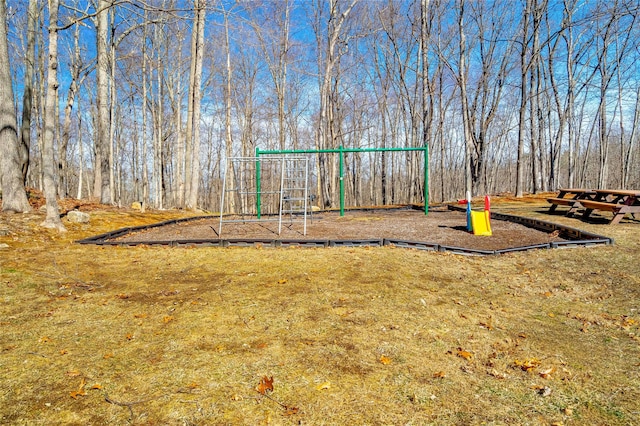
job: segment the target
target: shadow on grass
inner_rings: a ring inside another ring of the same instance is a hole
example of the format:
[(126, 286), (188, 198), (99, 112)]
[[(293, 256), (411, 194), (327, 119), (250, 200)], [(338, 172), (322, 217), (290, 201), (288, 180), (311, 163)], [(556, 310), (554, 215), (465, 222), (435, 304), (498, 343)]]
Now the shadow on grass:
[[(572, 215), (567, 216), (567, 210), (558, 210), (550, 212), (548, 209), (539, 209), (534, 212), (541, 214), (551, 216), (563, 216), (580, 220), (582, 222), (589, 224), (602, 225), (606, 225), (610, 224), (612, 217), (610, 216), (602, 216), (596, 213), (592, 213), (588, 218), (582, 218), (583, 211), (579, 211)], [(622, 219), (621, 223), (640, 223), (640, 214), (637, 218), (632, 215), (627, 215)]]

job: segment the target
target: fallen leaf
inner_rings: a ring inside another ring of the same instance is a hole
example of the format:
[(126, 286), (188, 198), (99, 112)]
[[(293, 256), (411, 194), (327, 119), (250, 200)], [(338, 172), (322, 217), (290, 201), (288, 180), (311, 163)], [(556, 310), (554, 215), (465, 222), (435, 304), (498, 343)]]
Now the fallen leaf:
[(270, 377), (264, 376), (260, 381), (256, 389), (259, 393), (264, 395), (268, 392), (272, 392), (274, 390), (273, 383), (273, 376)]
[(317, 386), (316, 387), (317, 390), (326, 390), (331, 388), (331, 384), (329, 381), (325, 381), (327, 382), (322, 383)]
[(134, 318), (140, 319), (147, 318), (148, 316), (148, 314), (144, 313), (137, 313), (139, 314), (134, 314)]
[(132, 341), (134, 337), (132, 333), (128, 333), (125, 337), (126, 337), (126, 339), (130, 341), (131, 339)]
[(114, 357), (113, 353), (107, 353), (103, 355), (104, 360), (105, 359), (109, 359)]
[(546, 296), (547, 298), (552, 296), (552, 292), (548, 291), (547, 290), (544, 294), (545, 298)]
[(164, 323), (168, 323), (174, 320), (175, 319), (174, 316), (164, 316), (163, 321)]
[(65, 349), (61, 349), (63, 350), (60, 350), (60, 354), (63, 355), (67, 354), (69, 352)]
[(555, 370), (554, 366), (545, 370), (539, 372), (539, 374), (542, 378), (549, 379), (551, 378), (551, 375)]
[(75, 391), (70, 392), (70, 396), (74, 399), (77, 399), (78, 396), (85, 396), (86, 394), (85, 389), (86, 381), (84, 377), (83, 377), (79, 385), (77, 390)]
[(47, 343), (51, 341), (51, 340), (48, 336), (44, 336), (39, 339), (40, 344), (41, 343)]
[(531, 371), (535, 368), (540, 365), (540, 361), (538, 359), (534, 358), (528, 358), (530, 359), (521, 360), (523, 361), (519, 360), (518, 359), (514, 360), (514, 365), (520, 368), (524, 371), (530, 372)]
[(626, 329), (638, 324), (638, 323), (635, 319), (628, 317), (624, 317), (622, 323), (622, 327)]
[(95, 390), (101, 390), (102, 388), (103, 387), (99, 384), (97, 383), (93, 385), (92, 385), (90, 389)]
[(493, 330), (492, 319), (490, 316), (489, 319), (485, 322), (479, 322), (479, 324), (480, 326), (485, 328), (490, 331)]
[(280, 279), (279, 281), (278, 279), (278, 284), (283, 284), (287, 283), (287, 279)]
[(384, 365), (388, 365), (392, 363), (392, 359), (384, 355), (381, 355), (379, 361)]
[(447, 374), (443, 371), (438, 371), (433, 374), (433, 378), (444, 378), (446, 375)]
[(127, 294), (121, 294), (123, 293), (116, 295), (116, 298), (118, 298), (122, 300), (125, 300), (129, 298), (130, 296)]
[(463, 348), (458, 348), (457, 352), (457, 356), (465, 359), (468, 361), (472, 360), (473, 354), (469, 352), (462, 349)]
[(284, 413), (281, 415), (286, 416), (290, 416), (298, 414), (299, 409), (296, 407), (286, 407), (286, 409)]
[(499, 379), (505, 379), (507, 378), (507, 374), (506, 373), (502, 373), (494, 369), (493, 369), (488, 373), (492, 376)]

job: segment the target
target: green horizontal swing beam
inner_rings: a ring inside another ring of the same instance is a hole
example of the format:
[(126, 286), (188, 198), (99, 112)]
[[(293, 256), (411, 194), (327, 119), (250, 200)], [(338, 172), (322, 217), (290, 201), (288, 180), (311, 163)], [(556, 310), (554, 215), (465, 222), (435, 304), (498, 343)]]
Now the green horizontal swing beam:
[(428, 145), (423, 147), (395, 148), (345, 148), (341, 146), (336, 149), (304, 149), (282, 150), (261, 150), (256, 146), (256, 168), (257, 190), (257, 200), (256, 204), (257, 210), (257, 217), (260, 218), (260, 210), (261, 206), (260, 195), (260, 174), (259, 159), (260, 155), (302, 154), (311, 154), (336, 153), (340, 154), (339, 162), (340, 204), (340, 216), (344, 216), (344, 175), (343, 171), (344, 165), (344, 153), (390, 152), (424, 151), (424, 196), (425, 204), (424, 211), (426, 216), (428, 213), (428, 202), (429, 198), (428, 185)]

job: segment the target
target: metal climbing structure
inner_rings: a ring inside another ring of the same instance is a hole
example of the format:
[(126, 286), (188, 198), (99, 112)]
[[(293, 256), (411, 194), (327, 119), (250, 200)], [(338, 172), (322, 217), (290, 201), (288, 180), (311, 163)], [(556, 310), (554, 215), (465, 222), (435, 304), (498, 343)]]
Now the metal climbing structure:
[(281, 169), (281, 196), (279, 206), (279, 228), (278, 235), (281, 232), (283, 215), (287, 215), (291, 224), (300, 217), (302, 217), (303, 227), (303, 235), (306, 235), (306, 221), (309, 208), (308, 180), (309, 176), (308, 157), (283, 157)]
[(244, 223), (278, 221), (277, 235), (282, 232), (283, 219), (290, 226), (295, 222), (303, 222), (303, 235), (306, 235), (307, 219), (309, 211), (309, 162), (307, 157), (285, 155), (276, 157), (233, 157), (226, 159), (220, 206), (220, 218), (218, 234), (222, 234), (223, 223)]

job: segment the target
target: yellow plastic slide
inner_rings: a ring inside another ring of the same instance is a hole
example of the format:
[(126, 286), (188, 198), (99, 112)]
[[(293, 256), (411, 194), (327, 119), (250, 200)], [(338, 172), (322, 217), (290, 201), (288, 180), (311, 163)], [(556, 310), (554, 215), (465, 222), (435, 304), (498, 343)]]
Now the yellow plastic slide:
[(487, 210), (483, 211), (471, 211), (471, 219), (473, 231), (474, 235), (491, 236), (492, 232), (490, 224), (490, 212)]

